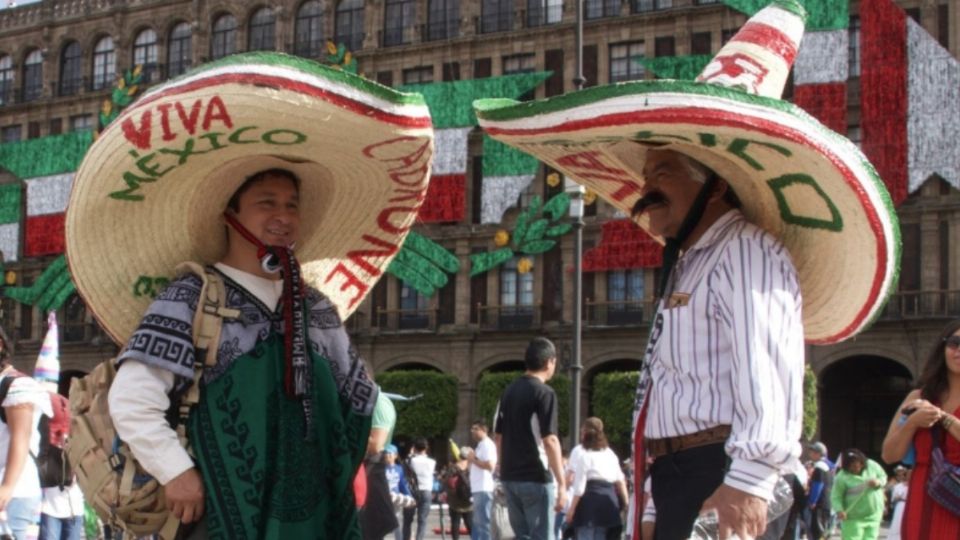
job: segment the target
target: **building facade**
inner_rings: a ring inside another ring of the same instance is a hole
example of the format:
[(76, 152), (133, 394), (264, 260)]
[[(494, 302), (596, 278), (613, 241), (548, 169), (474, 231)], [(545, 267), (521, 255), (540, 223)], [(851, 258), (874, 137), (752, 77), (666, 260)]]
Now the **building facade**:
[[(523, 97), (546, 97), (574, 90), (576, 77), (575, 2), (568, 0), (285, 0), (267, 2), (232, 0), (44, 0), (0, 10), (0, 144), (95, 129), (104, 100), (109, 100), (119, 74), (141, 64), (145, 85), (155, 84), (207, 61), (240, 51), (273, 50), (324, 60), (327, 39), (345, 45), (357, 59), (360, 74), (389, 86), (484, 79), (512, 74), (549, 72), (543, 83)], [(416, 231), (444, 247), (461, 261), (461, 269), (434, 295), (426, 296), (392, 275), (384, 278), (348, 322), (356, 344), (375, 372), (397, 369), (431, 369), (454, 375), (460, 384), (457, 438), (466, 440), (468, 424), (477, 414), (476, 386), (483, 372), (518, 368), (528, 339), (542, 334), (558, 343), (563, 367), (572, 361), (574, 235), (564, 235), (557, 247), (523, 262), (520, 257), (471, 278), (469, 256), (492, 248), (497, 231), (510, 228), (537, 195), (546, 200), (563, 190), (542, 165), (496, 223), (483, 219), (483, 136), (476, 129), (468, 133), (461, 212), (451, 220), (418, 224)], [(946, 179), (932, 175), (897, 204), (904, 245), (900, 287), (877, 322), (859, 337), (833, 346), (807, 348), (807, 359), (818, 376), (821, 400), (820, 436), (832, 447), (856, 446), (876, 454), (891, 414), (920, 371), (936, 336), (948, 319), (960, 317), (960, 191)], [(638, 57), (658, 59), (713, 54), (747, 20), (744, 14), (714, 0), (585, 0), (582, 75), (587, 86), (656, 76)], [(656, 264), (648, 261), (587, 264), (583, 279), (583, 414), (588, 414), (593, 379), (598, 373), (638, 369), (652, 311)], [(74, 293), (60, 308), (62, 369), (86, 370), (117, 352)], [(841, 128), (857, 143), (867, 126), (860, 107), (860, 5), (854, 2), (837, 28), (846, 43)], [(956, 59), (960, 53), (960, 0), (903, 0), (898, 5)], [(38, 306), (4, 298), (3, 325), (15, 336), (17, 361), (23, 368), (32, 365), (43, 337), (45, 317)], [(598, 256), (622, 235), (623, 216), (600, 200), (587, 207), (584, 230), (585, 259)], [(6, 253), (7, 286), (32, 286), (57, 254), (31, 256), (24, 252), (15, 258)], [(23, 181), (8, 171), (0, 183)]]

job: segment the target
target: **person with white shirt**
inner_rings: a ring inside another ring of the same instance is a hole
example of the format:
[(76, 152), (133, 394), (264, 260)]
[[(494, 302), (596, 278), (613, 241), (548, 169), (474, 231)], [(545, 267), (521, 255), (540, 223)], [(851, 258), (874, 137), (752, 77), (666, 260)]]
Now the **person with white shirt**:
[[(109, 406), (117, 431), (146, 470), (163, 485), (167, 506), (184, 523), (198, 522), (189, 537), (273, 538), (360, 537), (350, 483), (367, 446), (377, 389), (354, 350), (334, 306), (327, 297), (300, 279), (299, 266), (290, 247), (300, 240), (300, 178), (290, 170), (274, 168), (254, 172), (234, 193), (225, 208), (226, 254), (212, 267), (226, 284), (225, 307), (234, 310), (236, 317), (224, 317), (215, 366), (204, 369), (200, 402), (192, 408), (187, 433), (196, 462), (181, 445), (164, 415), (172, 402), (192, 384), (196, 357), (191, 330), (201, 286), (201, 278), (188, 273), (172, 281), (155, 299), (118, 359), (119, 369), (109, 394)], [(291, 353), (287, 337), (297, 344)]]
[(37, 455), (41, 438), (37, 427), (42, 414), (53, 415), (48, 396), (32, 378), (16, 371), (10, 362), (12, 354), (6, 334), (0, 330), (0, 385), (7, 387), (0, 403), (3, 418), (0, 422), (0, 525), (17, 540), (36, 538), (39, 531), (42, 494), (37, 467), (30, 455)]
[(497, 465), (497, 451), (495, 443), (488, 435), (489, 429), (486, 423), (482, 420), (476, 420), (471, 427), (471, 435), (475, 443), (475, 450), (465, 455), (469, 465), (470, 482), (474, 505), (473, 514), (473, 526), (471, 530), (471, 540), (491, 540), (491, 518), (495, 485), (493, 473)]
[[(423, 540), (427, 530), (427, 520), (433, 495), (434, 477), (436, 466), (436, 461), (427, 455), (428, 444), (425, 438), (419, 437), (414, 442), (414, 454), (409, 461), (410, 466), (416, 476), (419, 490), (415, 496), (417, 503), (416, 507), (417, 523), (416, 540)], [(409, 524), (405, 529), (409, 532)]]
[(581, 429), (581, 441), (580, 450), (575, 454), (571, 452), (571, 468), (573, 472), (573, 498), (565, 517), (566, 522), (573, 526), (576, 540), (605, 540), (613, 535), (618, 537), (623, 528), (621, 512), (628, 500), (625, 476), (620, 466), (619, 459), (609, 447), (599, 419), (594, 417), (586, 419)]

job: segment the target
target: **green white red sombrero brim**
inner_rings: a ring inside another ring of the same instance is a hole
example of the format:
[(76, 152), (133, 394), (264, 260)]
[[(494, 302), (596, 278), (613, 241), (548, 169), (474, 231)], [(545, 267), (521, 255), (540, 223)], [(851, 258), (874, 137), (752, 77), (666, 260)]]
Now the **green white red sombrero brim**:
[[(817, 344), (837, 342), (854, 335), (873, 321), (896, 284), (900, 253), (899, 225), (889, 196), (873, 167), (855, 145), (788, 102), (711, 84), (679, 81), (642, 81), (594, 88), (537, 102), (519, 103), (508, 100), (480, 100), (474, 104), (481, 127), (494, 138), (529, 153), (587, 187), (628, 215), (643, 186), (642, 170), (646, 149), (653, 145), (678, 151), (705, 163), (731, 184), (742, 201), (747, 218), (779, 238), (791, 253), (801, 284), (806, 341)], [(638, 222), (646, 228), (645, 217)]]
[(209, 64), (145, 93), (103, 131), (88, 152), (77, 173), (66, 218), (67, 255), (78, 290), (107, 332), (121, 342), (133, 331), (148, 304), (167, 281), (177, 264), (187, 259), (211, 265), (225, 253), (225, 229), (221, 215), (232, 193), (251, 173), (275, 166), (293, 170), (301, 179), (301, 239), (296, 248), (306, 282), (328, 295), (344, 318), (352, 312), (389, 265), (413, 222), (427, 189), (433, 150), (433, 131), (428, 108), (420, 95), (404, 94), (311, 61), (274, 53), (243, 53)]

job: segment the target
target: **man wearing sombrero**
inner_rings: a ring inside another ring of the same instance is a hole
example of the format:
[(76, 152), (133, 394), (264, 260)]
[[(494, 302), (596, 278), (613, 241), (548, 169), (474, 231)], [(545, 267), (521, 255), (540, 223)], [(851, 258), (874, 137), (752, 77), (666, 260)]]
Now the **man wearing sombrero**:
[[(656, 539), (688, 538), (696, 516), (709, 509), (718, 512), (721, 538), (735, 532), (741, 538), (758, 537), (765, 529), (767, 505), (779, 474), (794, 469), (800, 451), (804, 343), (830, 344), (854, 335), (873, 321), (894, 285), (899, 257), (898, 227), (890, 199), (872, 166), (850, 141), (831, 131), (792, 104), (779, 99), (802, 36), (805, 11), (795, 0), (777, 0), (750, 19), (704, 70), (697, 81), (643, 81), (600, 87), (529, 104), (484, 99), (474, 104), (482, 127), (492, 136), (535, 156), (596, 192), (666, 244), (657, 315), (652, 320), (640, 381), (635, 415), (634, 464), (655, 458), (650, 468), (637, 467), (634, 485), (640, 486), (649, 472), (656, 511)], [(633, 535), (639, 536), (638, 512), (634, 512)]]
[[(432, 153), (432, 126), (421, 96), (406, 95), (308, 61), (271, 53), (252, 53), (225, 58), (149, 91), (99, 135), (78, 171), (67, 218), (67, 246), (72, 275), (88, 306), (114, 340), (126, 343), (110, 393), (110, 408), (117, 430), (144, 468), (163, 484), (167, 507), (185, 523), (198, 522), (190, 537), (234, 539), (360, 538), (351, 483), (367, 445), (372, 413), (380, 395), (341, 324), (385, 270), (402, 243), (426, 191)], [(202, 278), (191, 273), (174, 277), (174, 267), (182, 260), (211, 265), (227, 285), (215, 366), (204, 369), (199, 403), (192, 409), (186, 426), (193, 457), (184, 450), (163, 415), (193, 381), (194, 363), (204, 361), (192, 338)]]

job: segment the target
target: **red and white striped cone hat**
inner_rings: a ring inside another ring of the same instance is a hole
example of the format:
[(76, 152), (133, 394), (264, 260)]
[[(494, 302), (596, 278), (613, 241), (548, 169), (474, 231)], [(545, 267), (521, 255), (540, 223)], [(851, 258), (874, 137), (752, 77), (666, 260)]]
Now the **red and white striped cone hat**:
[[(637, 81), (592, 88), (540, 101), (520, 103), (504, 99), (478, 100), (474, 105), (481, 126), (494, 138), (529, 153), (592, 190), (628, 215), (644, 184), (642, 172), (647, 149), (652, 146), (684, 153), (712, 168), (735, 189), (748, 219), (778, 237), (789, 250), (799, 274), (804, 302), (803, 309), (806, 341), (817, 344), (835, 343), (854, 335), (875, 320), (895, 285), (899, 267), (900, 249), (899, 227), (890, 197), (872, 165), (850, 140), (830, 130), (802, 110), (780, 98), (803, 33), (806, 13), (796, 0), (776, 0), (758, 13), (725, 45), (694, 82), (669, 80)], [(637, 222), (646, 229), (646, 215)]]

